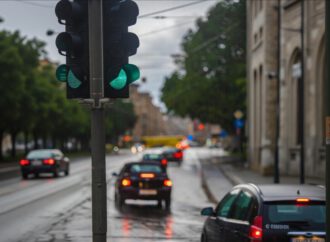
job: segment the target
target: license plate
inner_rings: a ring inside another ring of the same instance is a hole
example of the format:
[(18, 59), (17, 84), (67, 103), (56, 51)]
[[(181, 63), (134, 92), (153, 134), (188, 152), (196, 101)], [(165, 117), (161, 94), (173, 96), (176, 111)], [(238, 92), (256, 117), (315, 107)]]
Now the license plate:
[(38, 166), (42, 165), (42, 161), (38, 160), (33, 160), (32, 163), (33, 166)]
[(304, 238), (298, 237), (300, 238), (294, 238), (290, 241), (293, 242), (324, 242), (326, 241), (322, 238)]
[(152, 190), (143, 189), (139, 190), (139, 195), (157, 195), (157, 190)]

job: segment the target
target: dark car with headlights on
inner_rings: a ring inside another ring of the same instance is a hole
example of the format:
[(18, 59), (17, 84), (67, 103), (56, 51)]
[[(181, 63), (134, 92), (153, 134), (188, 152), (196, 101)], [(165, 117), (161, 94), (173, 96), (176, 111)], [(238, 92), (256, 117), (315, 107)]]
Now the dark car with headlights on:
[(165, 158), (169, 161), (173, 161), (179, 163), (177, 164), (181, 164), (183, 159), (183, 151), (180, 149), (172, 147), (165, 147), (162, 153)]
[(168, 161), (164, 155), (160, 152), (152, 152), (150, 153), (145, 153), (142, 158), (142, 162), (154, 162), (161, 165), (165, 167), (167, 167)]
[(325, 228), (326, 213), (325, 212), (325, 190), (324, 186), (308, 185), (265, 185), (243, 184), (234, 187), (220, 202), (215, 209), (210, 207), (202, 210), (202, 215), (208, 216), (204, 226), (201, 238), (201, 242), (325, 242), (326, 237)]
[(153, 162), (133, 162), (131, 163), (127, 163), (120, 171), (119, 175), (115, 174), (117, 178), (115, 185), (115, 203), (118, 208), (120, 208), (125, 204), (125, 200), (129, 199), (138, 200), (154, 200), (158, 201), (158, 206), (161, 207), (164, 200), (165, 204), (165, 208), (169, 210), (171, 203), (171, 198), (172, 182), (169, 178), (165, 168), (161, 165)]
[(40, 149), (38, 150), (34, 150), (30, 151), (24, 159), (20, 160), (21, 173), (23, 179), (27, 179), (30, 174), (34, 174), (36, 178), (41, 173), (52, 173), (55, 177), (59, 177), (60, 172), (64, 172), (65, 175), (69, 175), (70, 163), (69, 159), (66, 157), (64, 155), (60, 150), (56, 149)]

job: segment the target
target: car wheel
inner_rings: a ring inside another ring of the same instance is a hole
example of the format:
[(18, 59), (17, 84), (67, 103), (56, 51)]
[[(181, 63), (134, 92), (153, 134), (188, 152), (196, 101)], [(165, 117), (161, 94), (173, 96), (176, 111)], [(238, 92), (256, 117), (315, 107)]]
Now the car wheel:
[(53, 175), (56, 179), (59, 175), (59, 171), (57, 167), (53, 173)]
[(157, 203), (157, 208), (160, 208), (161, 210), (162, 206), (162, 200), (158, 200)]
[(120, 210), (121, 210), (125, 202), (124, 199), (122, 199), (120, 195), (115, 194), (115, 206)]
[(172, 199), (169, 198), (165, 199), (165, 207), (168, 211), (170, 209), (171, 205), (171, 200)]
[(207, 239), (205, 234), (203, 233), (202, 232), (201, 238), (201, 242), (207, 242)]
[(28, 173), (22, 173), (22, 179), (26, 180), (27, 178), (28, 180)]
[(35, 173), (35, 178), (39, 178), (39, 173)]
[(65, 176), (68, 176), (69, 174), (69, 167), (67, 167), (67, 168), (64, 173), (65, 173)]

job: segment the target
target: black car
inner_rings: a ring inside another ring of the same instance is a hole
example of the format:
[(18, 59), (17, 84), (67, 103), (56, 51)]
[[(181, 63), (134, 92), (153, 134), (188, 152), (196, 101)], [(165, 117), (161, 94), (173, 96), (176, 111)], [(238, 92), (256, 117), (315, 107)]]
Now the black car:
[(166, 158), (161, 152), (157, 153), (156, 152), (154, 153), (145, 153), (142, 158), (142, 162), (154, 162), (160, 164), (165, 167), (167, 167), (168, 161)]
[(64, 155), (60, 150), (56, 149), (41, 149), (39, 150), (33, 150), (29, 152), (25, 159), (20, 160), (21, 173), (23, 179), (27, 179), (30, 174), (34, 174), (37, 178), (40, 173), (53, 173), (54, 177), (58, 177), (60, 172), (64, 172), (65, 175), (69, 175), (70, 162), (68, 158), (64, 156)]
[(171, 203), (171, 196), (172, 182), (169, 178), (167, 174), (166, 170), (162, 165), (152, 162), (131, 162), (133, 163), (128, 163), (123, 167), (118, 176), (115, 185), (115, 203), (118, 208), (121, 208), (124, 204), (126, 199), (153, 200), (158, 201), (158, 206), (161, 207), (162, 205), (162, 201), (165, 201), (165, 207), (169, 210)]
[(169, 161), (174, 161), (179, 163), (180, 165), (183, 159), (183, 151), (181, 149), (173, 148), (175, 147), (170, 147), (168, 148), (164, 148), (163, 154), (165, 158)]
[(326, 218), (325, 209), (325, 188), (321, 186), (307, 185), (265, 185), (243, 184), (234, 187), (220, 202), (214, 211), (212, 207), (202, 209), (202, 215), (209, 216), (204, 225), (201, 238), (201, 242), (289, 242), (325, 242), (325, 222)]

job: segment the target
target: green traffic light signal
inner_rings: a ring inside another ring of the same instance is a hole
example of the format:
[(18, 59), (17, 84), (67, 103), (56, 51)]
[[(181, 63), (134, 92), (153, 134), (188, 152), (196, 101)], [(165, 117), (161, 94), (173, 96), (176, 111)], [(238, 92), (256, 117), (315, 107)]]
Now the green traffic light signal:
[(75, 89), (79, 88), (82, 84), (81, 80), (78, 79), (74, 73), (67, 65), (63, 64), (58, 67), (56, 71), (56, 75), (57, 79), (61, 82), (67, 82), (68, 86), (73, 89)]
[(68, 66), (64, 64), (65, 65), (61, 65), (57, 68), (56, 73), (56, 77), (58, 81), (63, 82), (67, 82), (68, 70)]
[(140, 72), (139, 68), (135, 65), (131, 64), (126, 64), (120, 71), (117, 77), (109, 82), (109, 85), (113, 88), (117, 90), (121, 90), (122, 89), (127, 85), (131, 84), (132, 83), (140, 78)]

